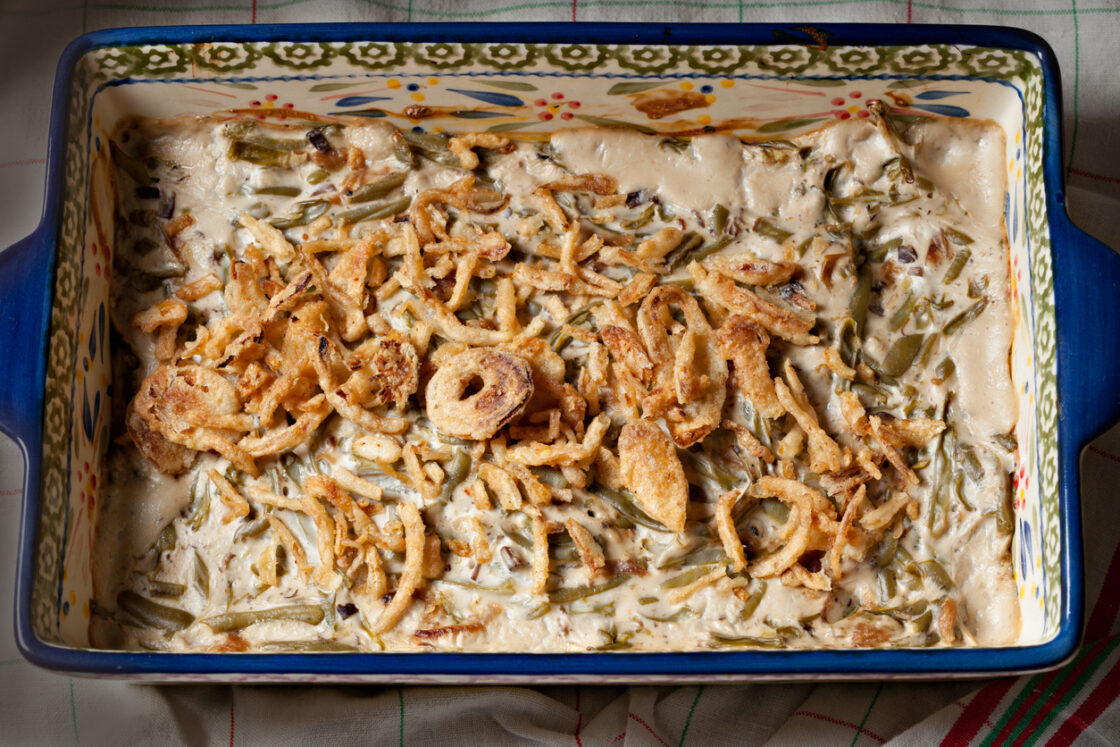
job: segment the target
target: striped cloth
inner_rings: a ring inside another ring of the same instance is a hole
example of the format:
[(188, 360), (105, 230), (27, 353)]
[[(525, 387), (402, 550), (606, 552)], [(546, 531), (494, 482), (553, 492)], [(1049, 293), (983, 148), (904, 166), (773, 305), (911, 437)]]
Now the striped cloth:
[[(1120, 742), (1120, 547), (1113, 523), (1114, 486), (1120, 483), (1120, 428), (1092, 444), (1084, 459), (1084, 523), (1086, 528), (1087, 622), (1084, 647), (1070, 666), (1042, 675), (977, 682), (758, 685), (689, 687), (423, 688), (284, 688), (213, 686), (151, 688), (39, 672), (17, 656), (11, 629), (14, 569), (22, 471), (15, 447), (0, 437), (0, 740), (15, 744), (274, 744), (282, 742), (490, 745), (532, 743), (564, 745), (875, 744), (1083, 744)], [(1120, 117), (1120, 55), (1114, 41), (1120, 26), (1120, 0), (997, 0), (928, 2), (921, 0), (644, 0), (639, 4), (616, 0), (214, 0), (194, 4), (169, 0), (0, 0), (0, 98), (5, 104), (0, 129), (0, 248), (32, 231), (41, 207), (50, 89), (56, 59), (65, 43), (82, 32), (114, 26), (173, 24), (344, 21), (503, 21), (800, 22), (854, 21), (1006, 24), (1028, 28), (1044, 36), (1055, 48), (1064, 71), (1067, 188), (1075, 221), (1114, 247), (1120, 247), (1120, 152), (1112, 131)]]

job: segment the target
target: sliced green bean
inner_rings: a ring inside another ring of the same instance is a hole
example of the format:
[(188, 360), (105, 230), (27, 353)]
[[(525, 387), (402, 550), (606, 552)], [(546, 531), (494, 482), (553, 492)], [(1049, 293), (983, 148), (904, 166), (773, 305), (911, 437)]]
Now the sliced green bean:
[(583, 587), (571, 587), (558, 589), (549, 593), (549, 603), (559, 605), (568, 604), (574, 601), (587, 598), (607, 591), (623, 584), (630, 578), (626, 575), (619, 575), (599, 584)]
[(924, 576), (941, 588), (946, 590), (950, 590), (954, 587), (951, 577), (945, 569), (943, 565), (936, 560), (931, 559), (922, 561), (918, 564)]
[(965, 444), (957, 447), (958, 458), (968, 477), (975, 482), (979, 483), (983, 477), (985, 472), (983, 465), (973, 449)]
[(203, 598), (209, 598), (210, 583), (209, 570), (202, 558), (197, 549), (195, 549), (193, 554), (192, 573), (192, 581)]
[(713, 634), (708, 644), (715, 648), (737, 648), (741, 647), (758, 648), (769, 648), (774, 649), (787, 647), (785, 641), (778, 637), (756, 637), (752, 636), (728, 637), (717, 634)]
[(227, 152), (227, 157), (231, 160), (240, 160), (249, 162), (256, 165), (268, 168), (278, 168), (289, 169), (291, 165), (291, 157), (289, 152), (271, 148), (243, 141), (233, 141)]
[(686, 606), (669, 615), (663, 616), (659, 616), (641, 613), (643, 617), (656, 622), (669, 623), (676, 623), (692, 617), (697, 613), (690, 608)]
[(448, 145), (449, 138), (442, 135), (431, 133), (421, 133), (405, 130), (400, 133), (415, 154), (442, 165), (457, 168), (461, 168), (461, 163), (458, 157), (450, 149)]
[(253, 520), (245, 522), (240, 525), (234, 534), (233, 541), (237, 541), (244, 538), (250, 538), (258, 536), (268, 528), (269, 524), (267, 516), (261, 516)]
[(712, 234), (717, 236), (723, 234), (725, 230), (729, 216), (729, 210), (724, 204), (716, 204), (712, 210), (712, 214), (711, 218), (712, 222)]
[(861, 337), (866, 320), (870, 301), (872, 278), (870, 271), (865, 268), (860, 273), (856, 285), (849, 303), (849, 312), (855, 323), (855, 332), (857, 337)]
[(255, 645), (258, 650), (265, 653), (338, 653), (355, 652), (360, 650), (355, 646), (334, 641), (324, 640), (314, 640), (312, 641), (268, 641)]
[(439, 583), (446, 583), (451, 585), (473, 590), (499, 594), (512, 594), (515, 590), (512, 580), (507, 579), (504, 583), (494, 586), (488, 586), (469, 580), (461, 580), (447, 577), (439, 578)]
[(660, 584), (660, 588), (667, 590), (683, 587), (699, 579), (712, 571), (715, 564), (697, 566), (667, 579)]
[(1007, 451), (1012, 452), (1016, 451), (1018, 448), (1018, 439), (1011, 433), (1005, 434), (997, 434), (992, 437), (992, 440)]
[(291, 152), (305, 148), (308, 144), (305, 139), (292, 139), (276, 138), (259, 134), (254, 123), (243, 120), (227, 122), (223, 129), (225, 136), (231, 140), (247, 143), (279, 151)]
[(940, 337), (940, 333), (936, 332), (927, 335), (920, 348), (916, 357), (916, 360), (919, 366), (924, 367), (927, 365), (934, 346)]
[(956, 316), (946, 324), (943, 331), (946, 336), (953, 334), (960, 329), (966, 324), (974, 320), (984, 311), (988, 304), (988, 297), (983, 297), (967, 309)]
[(195, 619), (193, 615), (181, 609), (156, 603), (132, 591), (122, 591), (117, 598), (118, 607), (144, 626), (156, 628), (171, 632), (176, 632), (185, 628), (192, 624)]
[(891, 331), (897, 331), (901, 329), (909, 319), (918, 300), (918, 294), (911, 292), (901, 305), (892, 316), (889, 321), (889, 327)]
[(934, 370), (934, 373), (937, 378), (943, 381), (949, 378), (955, 371), (955, 364), (951, 357), (946, 356), (938, 365)]
[(726, 235), (722, 235), (712, 242), (697, 249), (687, 258), (689, 263), (693, 261), (700, 261), (716, 253), (726, 247), (733, 241), (732, 237)]
[(742, 481), (741, 478), (718, 466), (707, 456), (683, 449), (677, 449), (678, 455), (685, 464), (702, 477), (718, 484), (726, 491)]
[(300, 622), (312, 625), (318, 625), (324, 619), (324, 613), (322, 607), (315, 605), (287, 605), (267, 609), (254, 611), (229, 612), (201, 620), (215, 632), (229, 632), (241, 630), (257, 623), (282, 620)]
[(454, 491), (468, 476), (471, 466), (471, 458), (465, 449), (456, 449), (450, 464), (447, 468), (439, 499), (442, 503), (448, 501)]
[(925, 338), (923, 334), (912, 334), (899, 338), (891, 345), (880, 366), (882, 373), (893, 378), (900, 377), (910, 369)]
[(672, 558), (657, 566), (658, 571), (676, 567), (688, 567), (696, 565), (709, 565), (729, 562), (726, 554), (722, 547), (714, 545), (709, 542), (701, 542), (687, 552)]
[(157, 554), (161, 554), (166, 551), (171, 551), (176, 548), (177, 540), (177, 532), (173, 523), (168, 523), (160, 533), (156, 541), (154, 548)]
[(783, 242), (794, 234), (790, 231), (783, 229), (764, 219), (759, 219), (756, 223), (754, 227), (755, 232), (773, 239), (779, 242)]
[(242, 193), (248, 195), (267, 195), (292, 197), (299, 196), (302, 192), (302, 188), (295, 186), (287, 186), (279, 185), (275, 186), (257, 187), (246, 183), (238, 190)]
[(306, 180), (309, 184), (314, 185), (318, 184), (326, 180), (330, 176), (329, 172), (323, 169), (316, 169), (307, 175)]
[(560, 470), (552, 467), (534, 467), (530, 469), (540, 481), (557, 488), (566, 488), (570, 487), (569, 483)]
[(566, 327), (580, 325), (590, 320), (593, 309), (602, 303), (601, 299), (588, 304), (571, 313), (564, 321), (549, 337), (549, 347), (556, 352), (561, 352), (572, 341), (572, 337), (565, 331)]
[(750, 595), (744, 604), (739, 616), (741, 620), (749, 620), (755, 613), (761, 602), (765, 596), (768, 588), (767, 581), (760, 581), (759, 589)]
[(688, 257), (698, 248), (703, 244), (703, 239), (700, 235), (690, 231), (684, 234), (681, 241), (675, 249), (668, 255), (666, 263), (668, 269), (673, 270), (683, 265)]
[(958, 278), (966, 264), (970, 260), (971, 252), (969, 249), (960, 249), (955, 254), (949, 265), (943, 278), (943, 283), (948, 283), (952, 282)]
[(879, 570), (878, 579), (880, 597), (884, 602), (893, 598), (897, 593), (897, 575), (893, 568), (888, 566)]
[(407, 172), (396, 172), (381, 177), (357, 189), (350, 194), (347, 200), (349, 204), (365, 203), (378, 198), (384, 197), (404, 183)]
[(776, 498), (764, 498), (759, 502), (762, 509), (772, 520), (781, 525), (786, 523), (789, 517), (790, 509), (788, 505), (782, 501)]
[(551, 604), (547, 601), (541, 603), (529, 610), (526, 619), (531, 620), (538, 619), (548, 613), (551, 609)]
[(341, 223), (352, 224), (367, 220), (380, 219), (393, 216), (403, 212), (410, 207), (412, 199), (411, 195), (377, 203), (341, 212), (336, 216)]
[(974, 240), (972, 237), (952, 227), (947, 227), (944, 229), (944, 233), (951, 243), (962, 245), (972, 244)]
[(205, 521), (209, 514), (211, 501), (209, 487), (210, 483), (209, 478), (199, 472), (192, 486), (192, 499), (186, 520), (193, 530), (198, 530)]
[(329, 204), (326, 200), (317, 199), (298, 202), (293, 206), (293, 211), (287, 215), (270, 218), (268, 222), (275, 227), (281, 230), (285, 230), (310, 223), (325, 213), (329, 208)]
[(631, 231), (635, 231), (650, 223), (653, 218), (655, 207), (651, 203), (640, 215), (639, 217), (631, 221), (626, 222), (622, 224), (622, 228)]
[(182, 584), (158, 580), (149, 579), (147, 583), (147, 591), (153, 596), (167, 598), (177, 598), (182, 596), (186, 592), (186, 587)]
[(614, 508), (623, 518), (632, 522), (660, 532), (670, 532), (666, 527), (652, 518), (636, 505), (631, 494), (626, 491), (616, 491), (605, 486), (599, 485), (595, 492), (599, 497)]

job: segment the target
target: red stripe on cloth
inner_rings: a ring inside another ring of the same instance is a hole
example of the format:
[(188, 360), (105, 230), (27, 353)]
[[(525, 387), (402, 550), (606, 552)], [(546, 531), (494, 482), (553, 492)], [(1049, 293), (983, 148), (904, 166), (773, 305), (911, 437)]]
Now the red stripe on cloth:
[(582, 724), (582, 713), (580, 700), (581, 692), (579, 687), (577, 685), (575, 692), (575, 708), (577, 711), (577, 722), (574, 733), (575, 742), (578, 747), (582, 747), (582, 743), (580, 735)]
[(251, 5), (251, 23), (254, 24), (257, 22), (257, 0), (252, 0)]
[(624, 730), (623, 732), (616, 736), (610, 743), (610, 745), (613, 745), (620, 741), (624, 739), (627, 734)]
[(1088, 696), (1074, 714), (1067, 719), (1049, 741), (1047, 745), (1072, 745), (1075, 739), (1099, 717), (1120, 695), (1120, 658)]
[(1003, 698), (1015, 683), (1016, 678), (1005, 678), (992, 683), (981, 689), (970, 701), (942, 741), (942, 747), (952, 747), (969, 744), (983, 726)]
[(572, 0), (571, 7), (571, 21), (575, 22), (577, 19), (577, 6), (578, 0)]
[[(1047, 696), (1050, 707), (1057, 703), (1079, 682), (1085, 671), (1094, 660), (1090, 650), (1100, 647), (1092, 644), (1083, 648), (1079, 657), (1072, 669), (1068, 667), (1055, 670), (1047, 674), (1039, 683), (1028, 702), (1019, 710), (1023, 716), (1016, 715), (1011, 721), (1012, 725), (1018, 722), (1040, 696), (1047, 691), (1057, 676), (1065, 676), (1064, 680), (1055, 691)], [(1035, 736), (1034, 732), (1039, 723), (1045, 718), (1051, 708), (1044, 705), (1035, 713), (1026, 727), (1018, 736), (1013, 745), (1022, 745), (1026, 740)]]
[(865, 728), (861, 727), (854, 723), (841, 720), (819, 713), (808, 711), (797, 711), (792, 716), (803, 716), (813, 718), (833, 724), (846, 727), (851, 729), (859, 734), (865, 735), (881, 744), (886, 742), (885, 738)]
[(908, 24), (912, 23), (912, 0), (908, 0), (907, 5), (907, 22)]
[(235, 727), (235, 703), (234, 699), (235, 695), (235, 690), (231, 685), (230, 690), (230, 715), (229, 738), (229, 747), (234, 747)]
[(1088, 450), (1092, 453), (1118, 463), (1120, 463), (1120, 457), (1117, 456), (1103, 450), (1095, 446), (1090, 446)]
[(665, 747), (669, 747), (668, 743), (663, 739), (641, 718), (632, 712), (628, 712), (628, 717), (641, 725), (656, 739)]
[(23, 491), (21, 487), (20, 489), (0, 490), (0, 496), (13, 496), (22, 495)]
[(27, 165), (42, 164), (46, 162), (46, 158), (39, 158), (35, 159), (27, 159), (8, 162), (0, 163), (0, 168), (4, 168)]
[(1120, 178), (1101, 175), (1075, 168), (1071, 168), (1070, 172), (1077, 175), (1109, 183), (1120, 184)]

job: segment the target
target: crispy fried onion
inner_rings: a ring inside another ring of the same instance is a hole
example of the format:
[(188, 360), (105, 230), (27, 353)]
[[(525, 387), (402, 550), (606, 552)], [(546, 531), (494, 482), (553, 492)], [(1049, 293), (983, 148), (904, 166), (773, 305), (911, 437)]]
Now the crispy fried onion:
[(786, 382), (779, 378), (774, 379), (776, 393), (783, 408), (793, 416), (799, 427), (807, 434), (810, 469), (817, 473), (832, 472), (845, 467), (845, 455), (837, 444), (820, 425), (817, 415), (808, 399), (798, 375), (787, 358), (784, 367)]
[(719, 255), (701, 261), (705, 269), (719, 273), (746, 285), (756, 285), (767, 286), (787, 283), (798, 271), (798, 266), (794, 263), (782, 261), (771, 261), (759, 258), (747, 253)]
[(743, 570), (746, 566), (746, 559), (742, 542), (738, 534), (732, 515), (732, 509), (743, 493), (737, 489), (726, 492), (720, 496), (717, 502), (715, 516), (717, 531), (725, 552), (732, 562), (732, 570), (736, 572)]
[(806, 577), (801, 574), (813, 575), (799, 563), (800, 559), (810, 551), (828, 551), (839, 529), (835, 507), (819, 491), (794, 480), (763, 475), (749, 490), (751, 496), (757, 498), (777, 498), (790, 507), (788, 518), (778, 532), (778, 541), (784, 543), (781, 549), (750, 564), (748, 570), (751, 575), (760, 578), (778, 577), (797, 567), (801, 569), (792, 580), (805, 581)]
[(734, 314), (727, 317), (716, 332), (715, 337), (724, 358), (734, 365), (733, 380), (739, 391), (750, 400), (758, 413), (764, 417), (772, 419), (780, 417), (785, 412), (777, 397), (765, 353), (770, 343), (770, 337), (763, 328), (745, 315)]
[(415, 229), (421, 245), (426, 245), (436, 240), (445, 241), (449, 239), (446, 227), (447, 216), (437, 207), (441, 205), (451, 206), (463, 211), (486, 214), (493, 213), (503, 208), (509, 200), (508, 195), (502, 195), (487, 187), (478, 187), (472, 174), (458, 180), (445, 189), (428, 189), (416, 195), (411, 204), (409, 211), (409, 222)]
[(461, 168), (470, 171), (476, 169), (479, 165), (479, 157), (474, 153), (473, 148), (482, 148), (508, 154), (514, 148), (513, 144), (506, 137), (492, 133), (468, 133), (457, 137), (452, 137), (448, 142), (448, 147), (459, 159)]
[[(252, 418), (242, 411), (241, 399), (235, 387), (214, 370), (196, 365), (177, 367), (163, 365), (145, 379), (132, 403), (133, 412), (145, 421), (148, 428), (173, 443), (198, 451), (214, 450), (244, 471), (256, 476), (258, 471), (252, 457), (236, 443), (242, 435), (253, 427)], [(143, 437), (136, 444), (144, 452)]]
[(618, 440), (621, 479), (633, 494), (638, 504), (650, 515), (676, 533), (684, 531), (688, 501), (688, 485), (682, 465), (673, 442), (655, 421), (640, 420), (623, 427)]
[[(710, 327), (695, 298), (677, 286), (663, 285), (655, 289), (642, 304), (638, 313), (638, 327), (650, 361), (654, 362), (654, 389), (641, 404), (646, 417), (666, 417), (673, 440), (683, 449), (700, 441), (718, 426), (726, 393), (727, 365), (719, 350)], [(669, 328), (681, 328), (672, 315), (673, 306), (678, 308), (684, 317), (684, 329), (674, 334), (669, 334)]]
[(425, 527), (417, 507), (411, 503), (401, 502), (398, 506), (398, 513), (404, 527), (405, 541), (405, 564), (392, 599), (375, 620), (369, 621), (369, 633), (377, 636), (393, 628), (411, 605), (413, 596), (422, 579), (423, 564), (425, 557)]
[(745, 315), (762, 326), (770, 333), (798, 345), (815, 345), (820, 338), (809, 333), (816, 321), (813, 315), (798, 312), (767, 302), (751, 291), (736, 284), (734, 280), (720, 272), (710, 271), (700, 264), (693, 261), (688, 268), (695, 282), (696, 289), (707, 298), (733, 313)]
[(528, 363), (519, 355), (487, 348), (474, 348), (465, 351), (443, 362), (429, 382), (426, 391), (427, 415), (440, 430), (457, 437), (478, 440), (488, 439), (522, 412), (534, 391), (532, 372)]

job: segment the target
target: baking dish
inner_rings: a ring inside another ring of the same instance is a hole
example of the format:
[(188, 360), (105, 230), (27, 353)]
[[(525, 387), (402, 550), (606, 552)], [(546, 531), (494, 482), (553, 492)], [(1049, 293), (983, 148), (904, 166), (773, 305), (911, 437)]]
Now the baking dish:
[[(19, 442), (26, 464), (17, 589), (17, 636), (22, 653), (36, 664), (69, 672), (157, 680), (226, 679), (426, 682), (715, 681), (774, 678), (964, 676), (1036, 670), (1061, 664), (1076, 650), (1081, 623), (1082, 585), (1077, 460), (1079, 449), (1120, 414), (1112, 378), (1120, 353), (1096, 343), (1120, 328), (1120, 258), (1073, 227), (1066, 216), (1060, 168), (1059, 77), (1052, 53), (1043, 41), (1022, 31), (986, 27), (826, 26), (494, 25), (382, 25), (131, 29), (82, 36), (64, 52), (55, 86), (45, 215), (36, 233), (0, 255), (0, 349), (4, 349), (0, 425)], [(113, 249), (104, 238), (114, 215), (94, 153), (108, 146), (104, 135), (124, 115), (154, 116), (239, 109), (267, 119), (300, 110), (381, 118), (418, 129), (487, 130), (529, 136), (563, 126), (625, 124), (659, 132), (730, 130), (744, 138), (765, 139), (805, 131), (833, 118), (867, 117), (866, 101), (884, 99), (898, 116), (971, 116), (994, 120), (1006, 130), (1008, 186), (1005, 208), (1012, 262), (1012, 291), (1019, 311), (1012, 365), (1019, 398), (1020, 467), (1015, 480), (1016, 533), (1012, 551), (1024, 624), (1019, 646), (995, 649), (709, 652), (648, 654), (169, 654), (99, 651), (88, 647), (91, 537), (108, 429), (109, 398), (107, 297)], [(639, 94), (661, 89), (688, 106), (646, 113), (635, 106)]]

